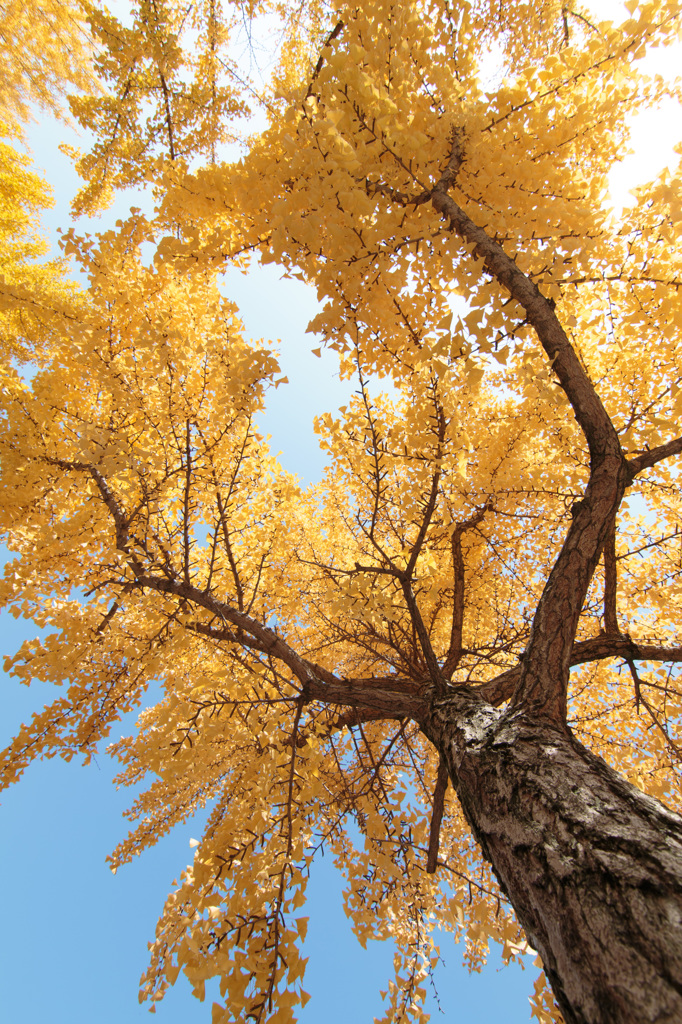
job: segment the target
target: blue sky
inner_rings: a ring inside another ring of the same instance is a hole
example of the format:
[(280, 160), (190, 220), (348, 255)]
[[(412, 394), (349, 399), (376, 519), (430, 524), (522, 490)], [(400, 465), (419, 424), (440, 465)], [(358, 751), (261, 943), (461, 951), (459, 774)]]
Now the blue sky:
[[(200, 834), (201, 821), (184, 825), (114, 877), (104, 860), (127, 829), (122, 814), (134, 795), (111, 785), (115, 768), (104, 753), (86, 769), (54, 760), (33, 764), (17, 787), (4, 796), (0, 817), (0, 869), (4, 884), (0, 958), (0, 1002), (7, 1020), (36, 1024), (48, 1018), (52, 1024), (114, 1024), (141, 1019), (148, 1011), (137, 1003), (137, 982), (147, 963), (147, 942), (153, 938), (156, 920), (171, 884), (191, 858), (189, 839)], [(303, 483), (319, 478), (324, 462), (311, 428), (313, 415), (342, 404), (352, 384), (338, 380), (332, 353), (317, 359), (310, 351), (316, 343), (304, 329), (317, 308), (314, 294), (298, 281), (281, 281), (272, 265), (245, 276), (237, 272), (227, 278), (227, 292), (238, 302), (249, 336), (282, 339), (282, 369), (291, 382), (272, 394), (262, 425), (286, 468), (299, 474)], [(307, 912), (311, 917), (306, 948), (310, 961), (305, 987), (314, 997), (299, 1017), (304, 1024), (369, 1021), (380, 1012), (379, 989), (384, 987), (391, 968), (391, 945), (374, 943), (364, 952), (353, 937), (341, 907), (341, 880), (328, 858), (319, 863), (311, 881)], [(470, 976), (461, 966), (461, 952), (446, 936), (442, 950), (446, 964), (436, 973), (443, 1015), (432, 1004), (433, 1020), (525, 1023), (531, 1019), (527, 999), (536, 970), (501, 969), (495, 956), (481, 975)], [(30, 136), (37, 165), (47, 169), (58, 203), (45, 222), (54, 241), (56, 226), (69, 227), (68, 201), (77, 186), (68, 160), (56, 148), (64, 133), (51, 122), (42, 121)], [(669, 160), (675, 135), (668, 111), (645, 118), (637, 128), (636, 143), (639, 156), (614, 177), (615, 203), (627, 201), (626, 190), (647, 172)], [(1, 742), (7, 742), (17, 725), (52, 697), (46, 688), (21, 686), (5, 677)], [(167, 1024), (210, 1021), (210, 992), (204, 1005), (194, 1000), (182, 976), (157, 1010), (156, 1019)], [(34, 631), (30, 624), (0, 615), (0, 653), (10, 653)], [(133, 205), (143, 205), (138, 195), (127, 194), (110, 213), (111, 220)]]

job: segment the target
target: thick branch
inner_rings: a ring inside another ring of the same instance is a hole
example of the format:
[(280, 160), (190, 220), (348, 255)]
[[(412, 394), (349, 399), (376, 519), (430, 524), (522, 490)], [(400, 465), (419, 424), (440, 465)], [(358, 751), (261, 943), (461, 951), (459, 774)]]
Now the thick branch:
[(163, 74), (159, 70), (159, 77), (164, 97), (164, 102), (166, 113), (166, 120), (168, 132), (170, 160), (175, 160), (176, 155), (175, 150), (172, 117), (171, 112), (169, 91)]
[(451, 541), (453, 569), (453, 600), (451, 629), (449, 647), (442, 669), (443, 675), (446, 679), (450, 679), (461, 658), (464, 612), (464, 599), (465, 593), (464, 582), (464, 565), (462, 547), (462, 528), (459, 524), (453, 533)]
[[(335, 683), (323, 683), (313, 679), (306, 683), (303, 694), (308, 700), (317, 700), (330, 704), (335, 704), (362, 709), (364, 713), (369, 713), (370, 720), (411, 718), (418, 722), (422, 720), (428, 709), (428, 701), (419, 695), (403, 694), (396, 691), (366, 686), (356, 686), (352, 680)], [(357, 724), (350, 720), (348, 724)]]
[(440, 478), (440, 470), (434, 474), (431, 489), (419, 533), (412, 548), (411, 554), (405, 571), (398, 574), (404, 596), (411, 620), (419, 641), (432, 684), (436, 689), (440, 688), (442, 678), (440, 668), (430, 640), (429, 634), (418, 607), (412, 587), (412, 576), (435, 510)]
[(651, 467), (660, 461), (671, 456), (682, 454), (682, 436), (644, 453), (633, 459), (627, 460), (628, 470), (630, 475), (630, 479), (634, 479), (637, 474), (643, 470)]
[(446, 760), (442, 756), (439, 765), (433, 799), (433, 805), (429, 836), (426, 871), (431, 874), (435, 873), (437, 867), (439, 847), (440, 831), (444, 809), (444, 799), (448, 781), (448, 772)]
[(96, 467), (89, 463), (45, 457), (41, 457), (40, 461), (59, 468), (84, 473), (92, 477), (99, 491), (100, 495), (114, 522), (117, 548), (123, 552), (129, 555), (129, 522), (124, 510), (117, 500), (106, 479)]
[[(433, 476), (429, 496), (426, 505), (422, 522), (417, 536), (411, 550), (410, 557), (405, 570), (404, 576), (410, 580), (413, 574), (435, 511), (439, 488), (441, 474), (439, 469)], [(438, 440), (443, 441), (442, 436)]]
[(410, 579), (401, 574), (401, 586), (412, 624), (418, 638), (432, 685), (437, 690), (441, 689), (442, 675), (427, 629), (420, 612), (412, 587)]
[(302, 695), (308, 700), (318, 700), (326, 703), (359, 708), (378, 713), (372, 717), (397, 719), (409, 717), (419, 721), (425, 712), (426, 701), (417, 695), (397, 689), (386, 689), (372, 684), (373, 680), (343, 680), (303, 658), (271, 629), (252, 617), (190, 585), (152, 576), (140, 575), (136, 582), (138, 586), (181, 598), (206, 609), (212, 614), (242, 631), (238, 642), (247, 648), (252, 648), (277, 659), (287, 666), (302, 686)]
[(272, 629), (243, 611), (184, 581), (145, 574), (129, 551), (128, 521), (103, 476), (92, 465), (58, 460), (47, 460), (61, 467), (91, 474), (115, 523), (117, 547), (128, 556), (136, 579), (128, 585), (170, 595), (203, 608), (226, 626), (233, 626), (238, 632), (238, 636), (226, 628), (221, 630), (210, 624), (193, 623), (190, 628), (214, 639), (235, 643), (277, 659), (286, 665), (300, 684), (305, 698), (364, 710), (371, 718), (412, 718), (419, 721), (425, 713), (426, 703), (415, 691), (414, 684), (401, 685), (401, 681), (389, 679), (348, 681), (302, 657)]
[[(188, 601), (197, 606), (202, 607), (221, 620), (234, 626), (243, 632), (240, 643), (276, 658), (288, 667), (292, 673), (303, 685), (312, 678), (318, 678), (312, 665), (299, 655), (274, 631), (249, 615), (201, 590), (189, 584), (149, 575), (139, 574), (136, 579), (137, 586), (177, 597)], [(329, 673), (330, 681), (336, 681), (336, 677)]]
[(305, 99), (308, 99), (313, 93), (315, 83), (324, 65), (324, 52), (339, 35), (344, 27), (344, 22), (340, 19), (334, 28), (329, 34), (322, 47), (322, 50), (310, 80), (306, 93)]
[(616, 549), (616, 526), (615, 517), (610, 526), (603, 548), (604, 570), (604, 629), (607, 634), (619, 633), (617, 617), (617, 572)]
[[(589, 662), (615, 658), (676, 663), (682, 663), (682, 646), (672, 647), (639, 642), (625, 635), (603, 635), (573, 644), (570, 665), (575, 666)], [(521, 664), (483, 684), (475, 691), (488, 703), (498, 706), (511, 698), (521, 678), (522, 668)]]
[(533, 327), (572, 406), (575, 415), (586, 437), (593, 461), (607, 454), (620, 454), (620, 446), (615, 429), (594, 388), (578, 358), (554, 311), (553, 304), (541, 293), (536, 285), (486, 232), (475, 224), (448, 193), (462, 161), (461, 141), (456, 137), (447, 170), (432, 192), (432, 204), (437, 211), (447, 218), (452, 229), (467, 242), (473, 245), (472, 256), (481, 258), (487, 271), (506, 289), (525, 311), (529, 322)]
[(462, 534), (481, 522), (486, 512), (493, 506), (489, 503), (467, 520), (457, 524), (451, 538), (453, 569), (453, 604), (451, 630), (449, 646), (442, 670), (442, 674), (446, 679), (450, 679), (458, 664), (461, 657), (464, 613), (465, 583), (463, 553), (462, 548)]
[(537, 286), (484, 230), (475, 224), (448, 193), (463, 160), (460, 135), (455, 135), (447, 170), (432, 192), (432, 205), (449, 221), (451, 228), (472, 246), (472, 255), (483, 260), (485, 268), (524, 310), (569, 400), (589, 446), (591, 471), (584, 499), (546, 584), (537, 609), (514, 703), (559, 725), (565, 724), (570, 658), (581, 608), (602, 549), (609, 523), (618, 509), (628, 477), (617, 433), (554, 311), (554, 304), (541, 293)]
[[(433, 687), (438, 691), (442, 689), (443, 677), (424, 622), (417, 604), (412, 587), (412, 577), (424, 544), (436, 507), (439, 490), (441, 472), (439, 468), (433, 475), (429, 495), (418, 534), (413, 545), (407, 565), (404, 571), (398, 574), (404, 596), (413, 626), (418, 638)], [(436, 402), (438, 421), (438, 452), (445, 436), (446, 424), (442, 409)]]

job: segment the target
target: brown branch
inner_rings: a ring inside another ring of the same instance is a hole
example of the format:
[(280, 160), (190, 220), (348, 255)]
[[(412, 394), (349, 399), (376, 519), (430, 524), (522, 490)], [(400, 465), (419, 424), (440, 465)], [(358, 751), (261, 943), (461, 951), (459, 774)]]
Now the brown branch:
[(404, 207), (410, 205), (419, 206), (431, 201), (431, 192), (425, 191), (415, 196), (404, 193), (387, 184), (380, 182), (372, 182), (365, 178), (365, 187), (368, 195), (375, 195), (380, 194), (386, 196), (396, 203)]
[(385, 719), (385, 716), (381, 710), (374, 709), (370, 710), (357, 708), (352, 709), (338, 716), (333, 722), (329, 731), (335, 731), (343, 729), (344, 727), (351, 728), (374, 721), (380, 721)]
[(324, 51), (328, 48), (332, 41), (338, 37), (344, 27), (344, 22), (341, 19), (327, 37), (324, 43), (318, 60), (314, 69), (304, 99), (304, 103), (313, 93), (313, 89), (315, 82), (319, 75), (324, 64)]
[[(431, 523), (436, 506), (440, 482), (441, 472), (439, 468), (433, 475), (429, 496), (420, 528), (410, 553), (410, 557), (405, 570), (405, 575), (408, 579), (412, 576), (424, 543), (428, 529)], [(443, 442), (444, 424), (441, 424), (439, 442)]]
[(484, 229), (475, 224), (448, 193), (463, 161), (462, 138), (458, 133), (455, 137), (446, 170), (432, 192), (432, 204), (449, 222), (451, 228), (473, 247), (472, 256), (483, 260), (485, 268), (511, 295), (525, 311), (573, 408), (575, 416), (585, 435), (593, 460), (615, 453), (620, 457), (620, 444), (612, 423), (554, 311), (553, 304), (539, 290), (537, 286), (487, 233)]
[(491, 504), (487, 504), (466, 521), (457, 524), (451, 538), (453, 569), (453, 606), (450, 638), (448, 651), (442, 669), (442, 675), (449, 680), (459, 663), (462, 651), (463, 621), (464, 617), (465, 575), (462, 546), (462, 533), (481, 522), (486, 512), (491, 508)]
[(635, 458), (627, 460), (628, 471), (631, 480), (644, 469), (649, 468), (665, 458), (682, 453), (682, 437), (679, 437), (642, 454)]
[(85, 473), (91, 476), (99, 491), (100, 495), (114, 522), (117, 549), (129, 555), (129, 521), (124, 509), (117, 500), (105, 477), (96, 467), (89, 463), (54, 458), (43, 456), (37, 460), (62, 469)]
[(440, 476), (440, 470), (434, 474), (432, 485), (423, 520), (418, 536), (413, 546), (406, 570), (397, 574), (413, 627), (417, 635), (424, 659), (432, 684), (438, 691), (441, 687), (442, 676), (438, 662), (430, 640), (429, 634), (420, 612), (412, 587), (411, 578), (436, 506)]
[(318, 700), (328, 704), (336, 704), (361, 709), (362, 713), (369, 716), (366, 720), (394, 719), (411, 718), (418, 722), (422, 721), (428, 706), (427, 700), (418, 694), (400, 693), (394, 690), (386, 690), (380, 687), (356, 686), (352, 680), (335, 683), (323, 683), (310, 678), (304, 687), (304, 696), (309, 700)]
[(223, 535), (223, 540), (235, 586), (238, 606), (240, 610), (244, 610), (244, 598), (243, 589), (232, 547), (229, 536), (226, 518), (226, 511), (222, 501), (221, 492), (217, 491), (216, 496), (219, 518)]
[[(418, 607), (412, 587), (412, 577), (436, 508), (441, 475), (440, 468), (433, 475), (429, 495), (418, 534), (412, 547), (406, 569), (398, 575), (413, 627), (417, 635), (433, 687), (439, 692), (443, 686), (443, 677), (426, 627)], [(445, 437), (446, 425), (442, 409), (437, 404), (438, 424), (438, 453)]]
[(183, 549), (184, 559), (183, 574), (186, 585), (190, 583), (190, 554), (191, 550), (190, 537), (191, 502), (190, 498), (192, 485), (192, 457), (191, 434), (191, 425), (188, 419), (186, 425), (185, 452), (185, 476), (183, 492)]
[(366, 687), (383, 689), (381, 690), (393, 691), (400, 694), (410, 694), (417, 695), (422, 693), (424, 689), (424, 683), (416, 682), (412, 679), (406, 679), (396, 676), (381, 676), (364, 678), (360, 677), (351, 680), (354, 687), (359, 688)]
[(682, 646), (670, 647), (637, 641), (628, 636), (601, 636), (574, 644), (571, 664), (574, 665), (612, 657), (626, 658), (630, 652), (629, 656), (637, 660), (646, 661), (661, 661), (675, 663), (682, 663)]
[(172, 120), (169, 91), (163, 74), (159, 69), (159, 76), (162, 88), (166, 113), (166, 120), (168, 132), (170, 159), (174, 161), (176, 156), (175, 151)]
[(451, 542), (453, 569), (453, 594), (451, 631), (448, 651), (444, 662), (442, 671), (445, 678), (449, 680), (457, 667), (461, 658), (464, 614), (464, 600), (465, 592), (464, 565), (462, 547), (462, 527), (459, 523), (452, 534)]
[(136, 586), (177, 597), (204, 608), (212, 614), (242, 631), (237, 642), (243, 647), (257, 650), (277, 659), (287, 666), (301, 685), (301, 694), (308, 701), (317, 700), (325, 703), (359, 708), (376, 713), (376, 718), (398, 719), (408, 717), (420, 722), (426, 712), (426, 701), (421, 695), (372, 685), (373, 680), (362, 680), (359, 686), (352, 680), (344, 680), (306, 660), (272, 629), (243, 612), (190, 585), (153, 576), (140, 574), (136, 580)]
[(444, 809), (444, 799), (448, 781), (448, 772), (446, 762), (441, 755), (433, 798), (433, 805), (429, 836), (426, 871), (431, 874), (435, 873), (438, 859), (440, 831)]
[(582, 22), (595, 32), (598, 33), (599, 29), (594, 25), (585, 17), (577, 11), (572, 9), (565, 6), (563, 10), (565, 15), (569, 14), (573, 17)]
[[(669, 647), (641, 642), (620, 634), (612, 635), (603, 634), (597, 637), (574, 644), (570, 662), (571, 666), (612, 658), (630, 659), (678, 663), (682, 663), (682, 646)], [(483, 699), (494, 706), (498, 706), (511, 698), (521, 678), (522, 663), (478, 687), (476, 691)]]
[(615, 518), (610, 525), (603, 549), (604, 569), (604, 626), (606, 634), (615, 634), (619, 633), (617, 617), (617, 573), (616, 550), (616, 526)]
[(385, 553), (376, 538), (376, 527), (384, 488), (383, 481), (386, 474), (382, 470), (382, 461), (381, 440), (372, 413), (371, 402), (368, 395), (366, 382), (363, 375), (359, 351), (356, 347), (356, 362), (362, 400), (372, 439), (373, 485), (373, 501), (371, 521), (368, 531), (364, 526), (363, 530), (381, 557), (385, 561), (392, 567), (393, 563), (389, 556)]
[(634, 684), (636, 708), (639, 715), (640, 704), (643, 705), (653, 722), (663, 736), (668, 747), (678, 760), (682, 760), (682, 752), (670, 735), (664, 723), (660, 721), (658, 716), (641, 691), (642, 682), (638, 674), (633, 658), (626, 659)]
[(431, 643), (428, 631), (422, 617), (409, 579), (401, 574), (401, 585), (411, 622), (419, 642), (432, 686), (438, 691), (442, 688), (442, 675), (439, 664)]
[(112, 605), (102, 620), (96, 628), (95, 633), (98, 635), (102, 634), (120, 609), (120, 605), (118, 601), (114, 601)]
[(627, 662), (633, 681), (635, 693), (635, 698), (636, 712), (639, 716), (640, 710), (640, 704), (642, 699), (641, 690), (641, 681), (639, 676), (633, 659), (628, 657)]
[(572, 650), (582, 605), (602, 550), (609, 523), (617, 511), (628, 480), (626, 465), (616, 430), (554, 311), (554, 305), (484, 229), (476, 225), (448, 193), (463, 162), (462, 138), (455, 134), (447, 169), (432, 192), (432, 205), (471, 248), (472, 257), (483, 260), (484, 267), (524, 310), (572, 407), (576, 418), (586, 438), (590, 453), (590, 478), (581, 507), (573, 522), (547, 582), (536, 611), (518, 686), (513, 699), (515, 705), (560, 727), (566, 724), (566, 698)]
[[(299, 655), (272, 629), (238, 609), (189, 584), (141, 573), (136, 576), (135, 585), (140, 588), (144, 588), (186, 600), (197, 606), (202, 607), (221, 620), (234, 626), (246, 634), (238, 640), (245, 647), (250, 647), (274, 657), (287, 666), (300, 683), (304, 684), (312, 678), (318, 678), (311, 664)], [(337, 677), (329, 673), (330, 681), (336, 681)]]

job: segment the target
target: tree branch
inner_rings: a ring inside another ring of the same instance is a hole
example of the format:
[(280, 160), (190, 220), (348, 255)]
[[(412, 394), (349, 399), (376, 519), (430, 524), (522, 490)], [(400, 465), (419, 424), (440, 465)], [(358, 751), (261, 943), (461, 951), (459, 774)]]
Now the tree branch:
[(442, 755), (439, 764), (433, 799), (433, 805), (429, 836), (426, 871), (431, 874), (435, 873), (437, 867), (439, 847), (440, 830), (444, 811), (444, 799), (448, 781), (448, 772), (447, 765)]
[(337, 704), (362, 709), (363, 714), (370, 716), (366, 720), (394, 719), (411, 718), (418, 723), (422, 721), (428, 709), (428, 701), (420, 695), (402, 694), (397, 691), (365, 686), (359, 687), (351, 680), (331, 684), (309, 679), (302, 691), (307, 700), (318, 700), (328, 704)]
[(442, 670), (442, 675), (449, 680), (457, 667), (461, 657), (464, 613), (464, 593), (465, 575), (462, 547), (462, 534), (479, 523), (491, 506), (490, 502), (467, 520), (457, 524), (451, 539), (453, 568), (453, 604), (451, 630), (449, 646)]
[(301, 685), (301, 694), (308, 701), (316, 700), (326, 703), (359, 708), (376, 714), (372, 717), (395, 719), (407, 717), (420, 721), (426, 711), (426, 701), (420, 695), (393, 689), (386, 689), (372, 684), (374, 680), (343, 680), (302, 657), (271, 629), (245, 613), (187, 584), (147, 575), (139, 575), (135, 585), (187, 600), (243, 631), (237, 642), (247, 648), (252, 648), (277, 659), (287, 666)]
[(411, 621), (417, 635), (427, 669), (433, 685), (437, 690), (441, 687), (442, 675), (427, 629), (420, 612), (412, 587), (412, 576), (436, 507), (440, 478), (440, 469), (433, 476), (431, 489), (418, 535), (413, 545), (408, 563), (405, 570), (395, 573), (399, 579)]
[(523, 308), (547, 355), (586, 438), (593, 461), (611, 453), (620, 456), (621, 450), (617, 434), (605, 409), (577, 356), (555, 313), (552, 302), (543, 296), (536, 285), (486, 232), (475, 224), (448, 193), (463, 161), (462, 135), (458, 132), (455, 136), (446, 170), (430, 195), (434, 208), (448, 220), (451, 228), (467, 242), (473, 245), (472, 256), (482, 259), (486, 268)]
[(581, 608), (604, 544), (609, 523), (617, 511), (629, 478), (617, 432), (555, 313), (554, 304), (541, 293), (537, 286), (484, 230), (476, 225), (447, 192), (455, 180), (464, 158), (461, 133), (455, 133), (447, 168), (432, 192), (432, 204), (449, 222), (451, 228), (471, 245), (472, 256), (483, 260), (485, 268), (524, 310), (570, 402), (577, 420), (586, 438), (590, 453), (590, 476), (584, 499), (547, 581), (536, 611), (517, 689), (513, 698), (513, 704), (562, 728), (566, 719), (566, 699), (571, 655)]
[[(317, 679), (323, 685), (312, 665), (299, 655), (274, 631), (249, 615), (201, 590), (189, 584), (145, 574), (138, 574), (135, 581), (137, 587), (144, 588), (186, 600), (197, 606), (202, 607), (221, 620), (234, 626), (246, 634), (237, 641), (245, 647), (250, 647), (276, 658), (288, 667), (302, 685), (313, 679)], [(332, 673), (325, 673), (330, 682), (340, 682)]]
[(643, 470), (651, 467), (660, 461), (671, 456), (682, 454), (682, 437), (678, 437), (649, 451), (643, 453), (636, 458), (627, 460), (628, 471), (630, 476), (630, 482), (639, 473)]
[(666, 727), (642, 693), (641, 688), (642, 682), (638, 674), (633, 658), (626, 658), (627, 662), (633, 681), (635, 692), (636, 709), (638, 714), (640, 710), (640, 703), (644, 707), (654, 723), (663, 736), (669, 748), (678, 760), (682, 760), (682, 751), (672, 739)]
[(327, 37), (322, 47), (319, 58), (315, 67), (308, 86), (304, 102), (313, 94), (314, 85), (324, 65), (324, 51), (328, 48), (332, 41), (338, 37), (344, 27), (344, 22), (340, 19)]
[(617, 634), (619, 630), (617, 618), (617, 584), (616, 539), (616, 523), (614, 518), (609, 529), (603, 548), (604, 570), (604, 626), (606, 634)]
[(462, 547), (462, 528), (459, 523), (453, 533), (451, 540), (453, 571), (453, 586), (452, 619), (449, 646), (442, 670), (443, 676), (449, 680), (457, 667), (461, 657), (464, 613), (464, 598), (465, 594), (464, 565)]
[[(640, 642), (622, 634), (610, 635), (603, 634), (597, 637), (574, 644), (570, 662), (571, 666), (612, 658), (616, 658), (677, 663), (682, 663), (682, 646), (670, 647)], [(475, 690), (486, 701), (494, 706), (498, 706), (511, 698), (521, 678), (522, 664), (502, 673), (494, 679), (483, 684)]]

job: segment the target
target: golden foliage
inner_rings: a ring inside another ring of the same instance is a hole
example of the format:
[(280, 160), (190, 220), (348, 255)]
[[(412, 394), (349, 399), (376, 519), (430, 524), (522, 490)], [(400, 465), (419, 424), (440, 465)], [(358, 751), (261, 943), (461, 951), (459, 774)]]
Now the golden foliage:
[(89, 58), (92, 48), (86, 21), (89, 5), (81, 0), (34, 0), (29, 4), (20, 0), (3, 0), (0, 4), (0, 56), (3, 62), (0, 77), (0, 111), (5, 119), (8, 114), (27, 120), (32, 105), (37, 105), (57, 113), (61, 112), (64, 94), (68, 87), (86, 88), (94, 82)]
[(32, 169), (30, 158), (15, 147), (21, 143), (17, 123), (0, 123), (0, 364), (4, 370), (12, 359), (23, 361), (31, 357), (38, 359), (49, 344), (50, 332), (44, 310), (45, 305), (57, 304), (68, 295), (75, 299), (76, 290), (74, 285), (63, 280), (64, 264), (60, 259), (45, 260), (49, 247), (38, 231), (41, 212), (53, 204), (51, 189)]
[[(679, 807), (682, 591), (679, 421), (682, 417), (679, 169), (644, 187), (618, 221), (602, 205), (609, 171), (628, 140), (628, 115), (678, 89), (641, 73), (636, 61), (648, 47), (668, 45), (679, 28), (680, 5), (672, 0), (627, 5), (632, 16), (620, 26), (594, 25), (567, 5), (379, 1), (276, 11), (286, 31), (271, 96), (239, 89), (238, 66), (226, 49), (240, 17), (266, 13), (266, 6), (198, 4), (191, 11), (144, 0), (127, 27), (103, 9), (89, 14), (101, 47), (94, 66), (107, 92), (71, 98), (71, 109), (97, 140), (78, 166), (87, 182), (76, 207), (89, 212), (105, 205), (112, 189), (150, 181), (158, 204), (153, 220), (137, 212), (93, 240), (68, 233), (64, 244), (89, 278), (87, 294), (49, 303), (32, 281), (8, 295), (5, 317), (37, 316), (51, 340), (31, 383), (9, 372), (0, 434), (3, 535), (14, 555), (0, 587), (3, 606), (51, 630), (6, 662), (13, 676), (63, 685), (65, 694), (23, 727), (1, 763), (6, 785), (36, 756), (89, 757), (124, 711), (141, 706), (138, 733), (111, 746), (125, 785), (149, 784), (129, 812), (135, 827), (111, 857), (115, 869), (204, 805), (212, 805), (207, 828), (160, 921), (141, 995), (156, 1001), (183, 970), (201, 999), (207, 978), (218, 976), (224, 1003), (213, 1007), (213, 1022), (292, 1020), (303, 991), (304, 887), (316, 855), (328, 848), (347, 878), (346, 906), (359, 939), (394, 937), (398, 949), (382, 1022), (424, 1019), (425, 982), (438, 959), (435, 927), (464, 938), (468, 963), (477, 969), (494, 939), (510, 960), (526, 950), (524, 937), (451, 792), (446, 794), (436, 854), (431, 825), (439, 758), (408, 709), (434, 683), (475, 686), (496, 704), (509, 699), (531, 636), (534, 613), (590, 478), (590, 439), (558, 362), (547, 358), (535, 315), (511, 276), (532, 284), (545, 317), (555, 316), (611, 418), (635, 480), (617, 514), (615, 539), (590, 581), (575, 632), (567, 718), (576, 734), (646, 793)], [(309, 328), (339, 354), (341, 373), (358, 381), (355, 397), (315, 427), (330, 460), (325, 478), (305, 492), (278, 466), (253, 424), (268, 389), (282, 381), (271, 349), (244, 342), (236, 309), (219, 291), (218, 273), (254, 253), (315, 284), (323, 306)], [(261, 99), (269, 122), (237, 162), (220, 161), (220, 144), (236, 135), (232, 119)], [(5, 150), (20, 212), (45, 202), (36, 183)], [(533, 1011), (544, 1021), (554, 1013), (538, 984)], [(147, 708), (144, 693), (154, 680), (163, 685), (163, 699)], [(392, 394), (374, 394), (372, 375), (390, 377)], [(494, 46), (499, 66), (485, 70)]]

